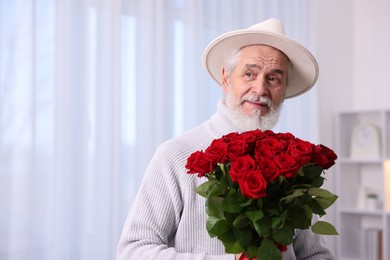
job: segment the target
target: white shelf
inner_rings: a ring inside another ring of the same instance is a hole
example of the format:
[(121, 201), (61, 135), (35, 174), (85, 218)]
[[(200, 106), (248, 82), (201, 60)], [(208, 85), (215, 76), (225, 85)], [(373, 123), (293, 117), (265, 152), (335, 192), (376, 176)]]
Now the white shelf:
[[(342, 112), (338, 114), (336, 124), (336, 148), (335, 150), (339, 157), (335, 164), (336, 176), (336, 193), (340, 196), (336, 204), (337, 218), (336, 226), (340, 234), (337, 238), (337, 246), (336, 259), (347, 260), (353, 260), (366, 259), (366, 255), (369, 250), (366, 245), (370, 242), (367, 236), (367, 232), (373, 231), (378, 233), (380, 237), (383, 259), (390, 259), (390, 212), (386, 211), (386, 204), (390, 205), (387, 201), (390, 193), (387, 189), (385, 184), (384, 161), (390, 158), (390, 110), (372, 110), (368, 111), (352, 111)], [(365, 123), (374, 124), (378, 129), (380, 137), (380, 150), (378, 159), (365, 159), (359, 160), (350, 158), (352, 142), (351, 139), (354, 127), (361, 123)], [(364, 208), (365, 196), (362, 190), (366, 190), (377, 195), (377, 205), (375, 210), (369, 210)]]
[(363, 160), (359, 160), (347, 158), (338, 158), (337, 161), (337, 163), (350, 164), (383, 164), (383, 160), (381, 159), (377, 159)]
[(350, 208), (340, 208), (339, 211), (340, 214), (348, 214), (363, 215), (380, 216), (381, 216), (385, 213), (381, 210), (368, 210), (364, 209)]

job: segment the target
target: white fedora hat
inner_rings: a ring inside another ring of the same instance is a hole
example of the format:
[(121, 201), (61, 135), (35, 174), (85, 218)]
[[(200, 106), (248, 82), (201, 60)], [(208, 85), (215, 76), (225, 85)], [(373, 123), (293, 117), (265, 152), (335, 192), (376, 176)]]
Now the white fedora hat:
[(237, 30), (225, 33), (213, 40), (206, 48), (203, 55), (203, 60), (208, 72), (217, 83), (221, 85), (221, 74), (225, 59), (244, 46), (259, 44), (271, 46), (281, 51), (286, 54), (292, 64), (292, 77), (287, 88), (285, 97), (289, 98), (297, 96), (307, 91), (314, 86), (318, 78), (319, 70), (317, 62), (313, 55), (303, 46), (285, 36), (282, 22), (273, 18), (254, 25), (246, 29)]

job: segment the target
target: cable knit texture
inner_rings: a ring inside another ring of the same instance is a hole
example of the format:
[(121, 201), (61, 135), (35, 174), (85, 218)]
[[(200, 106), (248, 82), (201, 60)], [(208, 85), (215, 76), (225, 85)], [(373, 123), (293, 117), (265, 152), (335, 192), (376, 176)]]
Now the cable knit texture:
[[(146, 260), (151, 259), (172, 260), (177, 259), (184, 260), (188, 259), (209, 260), (234, 260), (234, 255), (226, 254), (222, 244), (217, 238), (210, 238), (205, 228), (207, 217), (205, 210), (205, 199), (194, 192), (194, 188), (206, 180), (186, 173), (185, 164), (190, 154), (196, 151), (205, 149), (214, 139), (231, 132), (242, 132), (230, 122), (224, 103), (220, 100), (216, 113), (207, 121), (193, 129), (160, 145), (156, 151), (147, 169), (137, 195), (134, 201), (124, 226), (117, 250), (117, 260)], [(304, 259), (333, 259), (333, 255), (324, 245), (322, 238), (308, 230), (297, 231), (293, 244), (283, 255), (283, 260)]]

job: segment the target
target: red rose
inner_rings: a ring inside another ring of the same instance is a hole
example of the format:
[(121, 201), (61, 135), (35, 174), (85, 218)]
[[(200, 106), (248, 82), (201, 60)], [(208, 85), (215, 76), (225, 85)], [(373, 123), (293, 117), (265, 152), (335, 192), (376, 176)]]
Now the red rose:
[(256, 141), (264, 137), (266, 133), (259, 130), (253, 130), (251, 131), (245, 132), (239, 135), (239, 136), (235, 138), (238, 139), (245, 141), (250, 148), (251, 149), (253, 149), (254, 145), (255, 145)]
[(215, 165), (211, 162), (205, 158), (204, 153), (200, 151), (197, 151), (190, 155), (191, 156), (187, 159), (187, 163), (185, 167), (188, 169), (188, 173), (191, 174), (198, 173), (198, 177), (203, 177), (207, 173), (208, 173), (212, 172)]
[[(240, 223), (242, 216), (249, 210), (248, 216), (257, 218), (257, 211), (269, 212), (274, 218), (282, 218), (290, 210), (295, 210), (295, 206), (300, 207), (309, 205), (310, 201), (301, 198), (289, 197), (288, 203), (280, 203), (280, 198), (293, 193), (296, 187), (318, 188), (320, 183), (307, 184), (306, 178), (298, 178), (297, 173), (301, 169), (303, 175), (309, 173), (302, 170), (303, 165), (315, 163), (326, 169), (333, 165), (337, 157), (332, 150), (322, 145), (316, 146), (309, 142), (297, 138), (290, 133), (280, 133), (276, 134), (270, 130), (264, 131), (254, 130), (239, 134), (236, 132), (225, 135), (215, 140), (204, 150), (193, 153), (188, 159), (186, 166), (189, 173), (198, 173), (198, 177), (207, 177), (209, 181), (207, 185), (195, 190), (198, 194), (209, 199), (216, 199), (208, 203), (206, 212), (209, 217), (219, 217), (221, 212), (227, 217), (228, 231), (232, 233), (235, 223)], [(250, 255), (257, 251), (262, 255), (264, 246), (257, 243), (263, 239), (270, 239), (267, 244), (275, 245), (281, 253), (287, 250), (287, 246), (278, 242), (273, 238), (274, 232), (272, 228), (265, 234), (261, 232), (257, 232), (255, 227), (251, 225), (252, 231), (257, 237), (253, 237), (253, 243), (247, 246), (253, 248)], [(216, 236), (226, 243), (223, 237), (225, 230), (218, 230), (218, 222), (209, 224), (207, 228), (210, 235)], [(283, 223), (292, 231), (294, 227), (293, 223), (303, 217), (302, 221), (310, 221), (311, 215), (305, 216), (293, 216), (292, 221)], [(236, 197), (238, 203), (229, 208), (225, 203), (232, 203), (230, 196), (242, 195), (246, 198)], [(292, 241), (293, 232), (283, 232), (290, 239), (281, 242)], [(247, 259), (244, 252), (239, 259), (255, 260), (255, 258)], [(272, 205), (278, 205), (278, 210), (274, 209)]]
[(290, 145), (288, 148), (288, 153), (292, 156), (299, 162), (300, 166), (302, 166), (310, 162), (312, 158), (312, 156), (314, 145), (312, 143), (296, 138)]
[(229, 143), (228, 144), (228, 158), (230, 161), (234, 161), (238, 158), (248, 153), (249, 149), (249, 148), (245, 140), (239, 139), (235, 140), (233, 140)]
[(288, 133), (280, 133), (276, 134), (277, 137), (279, 141), (285, 145), (287, 148), (290, 144), (290, 143), (294, 141), (295, 140), (295, 136), (290, 133), (286, 132)]
[(276, 247), (282, 252), (285, 252), (287, 250), (287, 246), (279, 243), (277, 242), (275, 242)]
[(244, 254), (246, 253), (242, 253), (240, 257), (239, 256), (239, 260), (257, 260), (256, 257), (250, 258), (249, 258)]
[(224, 142), (228, 143), (232, 141), (232, 139), (233, 141), (235, 137), (239, 135), (237, 132), (233, 132), (231, 133), (230, 133), (226, 135), (222, 136), (222, 138), (220, 139), (224, 140)]
[(250, 156), (248, 155), (244, 155), (246, 156), (238, 157), (236, 161), (231, 162), (231, 164), (229, 173), (231, 178), (233, 182), (237, 182), (240, 179), (248, 172), (252, 171), (256, 169), (256, 163), (254, 159)]
[(265, 158), (259, 162), (260, 168), (265, 179), (269, 182), (271, 182), (277, 179), (281, 172), (278, 166), (275, 161), (270, 159)]
[(213, 140), (209, 147), (205, 150), (205, 155), (206, 159), (212, 162), (219, 163), (225, 162), (227, 158), (226, 159), (227, 151), (227, 143), (222, 139), (217, 139)]
[(287, 146), (285, 142), (281, 142), (276, 136), (271, 136), (265, 136), (261, 141), (261, 145), (268, 148), (273, 151), (278, 152), (285, 151), (287, 148)]
[(275, 155), (276, 152), (268, 147), (268, 146), (261, 145), (261, 140), (260, 140), (256, 143), (256, 147), (254, 149), (254, 158), (259, 161), (263, 159), (261, 158), (267, 158), (272, 159)]
[(295, 139), (295, 136), (288, 132), (286, 133), (280, 133), (276, 134), (277, 138), (282, 142), (288, 143)]
[(267, 182), (263, 176), (260, 170), (254, 170), (256, 171), (251, 171), (246, 173), (238, 182), (242, 195), (247, 197), (250, 198), (256, 199), (264, 197), (266, 197)]
[(335, 160), (337, 159), (337, 155), (334, 152), (334, 151), (327, 147), (323, 145), (316, 145), (314, 148), (313, 157), (313, 161), (319, 165), (324, 169), (328, 169), (333, 165), (335, 164)]
[(273, 136), (278, 135), (271, 130), (267, 130), (262, 133), (262, 138), (266, 137), (267, 136)]
[(295, 159), (295, 158), (290, 155), (285, 153), (281, 153), (275, 157), (275, 162), (278, 166), (280, 170), (280, 174), (285, 177), (287, 178), (294, 177), (300, 167), (300, 166), (298, 163)]

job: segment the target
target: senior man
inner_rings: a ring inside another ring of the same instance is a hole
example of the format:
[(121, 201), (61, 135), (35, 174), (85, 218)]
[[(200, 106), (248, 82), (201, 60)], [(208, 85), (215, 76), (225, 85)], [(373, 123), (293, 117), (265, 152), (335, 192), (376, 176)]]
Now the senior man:
[[(144, 259), (189, 259), (230, 260), (238, 259), (240, 255), (226, 254), (223, 245), (218, 239), (210, 237), (205, 228), (207, 217), (204, 198), (196, 194), (194, 189), (204, 181), (194, 175), (186, 174), (186, 161), (190, 154), (198, 150), (203, 150), (215, 139), (232, 132), (242, 132), (256, 129), (265, 130), (270, 129), (277, 123), (281, 107), (285, 98), (292, 98), (309, 90), (316, 82), (318, 75), (318, 66), (314, 57), (306, 48), (285, 36), (282, 22), (273, 18), (244, 29), (228, 32), (218, 37), (209, 44), (204, 53), (204, 61), (207, 69), (212, 77), (222, 88), (223, 96), (217, 105), (217, 111), (211, 118), (193, 129), (160, 145), (156, 151), (146, 171), (141, 186), (128, 215), (118, 246), (117, 260)], [(304, 259), (333, 259), (333, 255), (325, 245), (322, 237), (309, 230), (296, 230), (293, 242), (283, 254), (283, 260)]]

